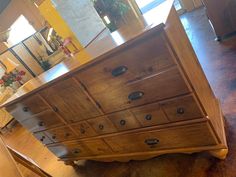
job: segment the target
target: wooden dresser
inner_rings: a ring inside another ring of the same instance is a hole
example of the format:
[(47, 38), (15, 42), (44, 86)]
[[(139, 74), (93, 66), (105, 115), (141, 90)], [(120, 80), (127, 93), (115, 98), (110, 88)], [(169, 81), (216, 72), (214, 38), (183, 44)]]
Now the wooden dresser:
[(216, 34), (217, 38), (218, 41), (222, 40), (222, 38), (234, 32), (236, 33), (236, 1), (234, 0), (203, 0), (206, 10), (208, 17)]
[(133, 159), (145, 159), (166, 153), (190, 153), (204, 151), (208, 151), (215, 156), (224, 159), (227, 153), (227, 146), (225, 136), (223, 118), (219, 104), (212, 91), (197, 59), (176, 12), (172, 6), (172, 1), (168, 0), (159, 6), (128, 26), (117, 31), (102, 39), (95, 42), (73, 58), (67, 60), (38, 77), (31, 80), (18, 90), (16, 94), (2, 105), (25, 127), (40, 141), (57, 156), (68, 164), (74, 160), (87, 159), (102, 161), (127, 161)]

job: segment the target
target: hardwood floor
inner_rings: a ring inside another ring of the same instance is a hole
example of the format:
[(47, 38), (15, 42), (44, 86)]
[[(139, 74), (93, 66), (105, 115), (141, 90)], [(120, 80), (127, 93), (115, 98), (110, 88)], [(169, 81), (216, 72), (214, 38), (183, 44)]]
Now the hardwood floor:
[[(116, 162), (110, 163), (92, 162), (94, 161), (79, 162), (82, 164), (76, 170), (69, 166), (66, 166), (62, 163), (57, 161), (56, 157), (31, 136), (25, 129), (18, 125), (12, 132), (4, 136), (5, 138), (5, 142), (17, 150), (33, 159), (47, 172), (56, 177), (236, 177), (236, 91), (236, 37), (233, 37), (221, 43), (215, 42), (214, 39), (215, 37), (213, 32), (202, 8), (190, 13), (183, 15), (181, 19), (194, 48), (198, 56), (205, 73), (216, 95), (220, 100), (222, 104), (223, 110), (226, 120), (229, 148), (229, 154), (226, 160), (222, 161), (214, 158), (205, 153), (198, 153), (190, 155), (180, 154), (163, 155), (156, 158), (144, 161), (133, 161), (126, 163), (120, 163)], [(26, 176), (33, 177), (35, 176), (27, 172)]]

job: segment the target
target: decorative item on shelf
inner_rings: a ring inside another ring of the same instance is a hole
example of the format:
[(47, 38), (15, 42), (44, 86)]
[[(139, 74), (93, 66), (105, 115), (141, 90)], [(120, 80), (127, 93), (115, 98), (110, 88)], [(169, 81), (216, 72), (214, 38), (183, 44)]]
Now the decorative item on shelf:
[[(64, 38), (63, 45), (62, 43), (61, 48), (64, 52), (66, 56), (70, 57), (74, 55), (79, 52), (79, 50), (73, 42), (71, 38), (69, 37), (65, 39)], [(69, 49), (70, 45), (73, 49), (73, 51), (72, 51)]]
[(1, 89), (3, 87), (5, 88), (10, 86), (11, 87), (15, 90), (19, 88), (25, 82), (26, 72), (22, 70), (20, 71), (17, 70), (17, 68), (18, 64), (17, 64), (8, 58), (6, 58), (1, 61), (0, 62), (0, 63), (5, 70), (6, 71), (5, 73), (0, 80)]
[(0, 32), (0, 42), (7, 42), (8, 39), (10, 34), (11, 29), (7, 29), (6, 31)]
[(129, 5), (126, 1), (122, 0), (92, 0), (94, 4), (94, 6), (100, 16), (104, 22), (105, 24), (109, 29), (112, 32), (118, 29), (125, 20), (124, 19), (125, 14), (130, 10), (130, 6)]

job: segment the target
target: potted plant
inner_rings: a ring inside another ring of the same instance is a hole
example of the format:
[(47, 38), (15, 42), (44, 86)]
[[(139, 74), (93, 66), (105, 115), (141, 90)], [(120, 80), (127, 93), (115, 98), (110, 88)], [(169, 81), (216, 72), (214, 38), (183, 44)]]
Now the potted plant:
[[(126, 1), (122, 0), (92, 0), (94, 4), (94, 6), (100, 16), (103, 20), (105, 24), (110, 30), (111, 32), (114, 31), (119, 28), (119, 27), (123, 22), (124, 24), (124, 17), (126, 13), (130, 10), (130, 7)], [(108, 19), (110, 20), (107, 20)]]

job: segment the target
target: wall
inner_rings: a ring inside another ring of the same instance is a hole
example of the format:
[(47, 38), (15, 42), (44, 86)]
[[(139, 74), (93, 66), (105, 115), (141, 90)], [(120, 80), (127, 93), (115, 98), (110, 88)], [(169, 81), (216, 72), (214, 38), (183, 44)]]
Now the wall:
[(52, 0), (53, 3), (55, 7), (62, 17), (66, 22), (70, 28), (74, 33), (80, 42), (83, 46), (84, 47), (90, 43), (102, 30), (106, 29), (106, 27), (102, 20), (95, 9), (91, 1), (89, 0)]
[(42, 29), (44, 25), (44, 19), (40, 14), (38, 10), (34, 4), (29, 1), (31, 0), (12, 0), (10, 4), (7, 7), (0, 15), (0, 31), (3, 31), (9, 28), (14, 22), (21, 14), (25, 16), (35, 29), (38, 30)]
[(63, 38), (71, 37), (73, 42), (79, 49), (83, 48), (81, 44), (77, 39), (75, 35), (71, 30), (67, 24), (54, 7), (50, 0), (46, 0), (39, 6), (39, 10), (41, 14), (48, 22), (54, 29), (57, 33), (57, 34)]

